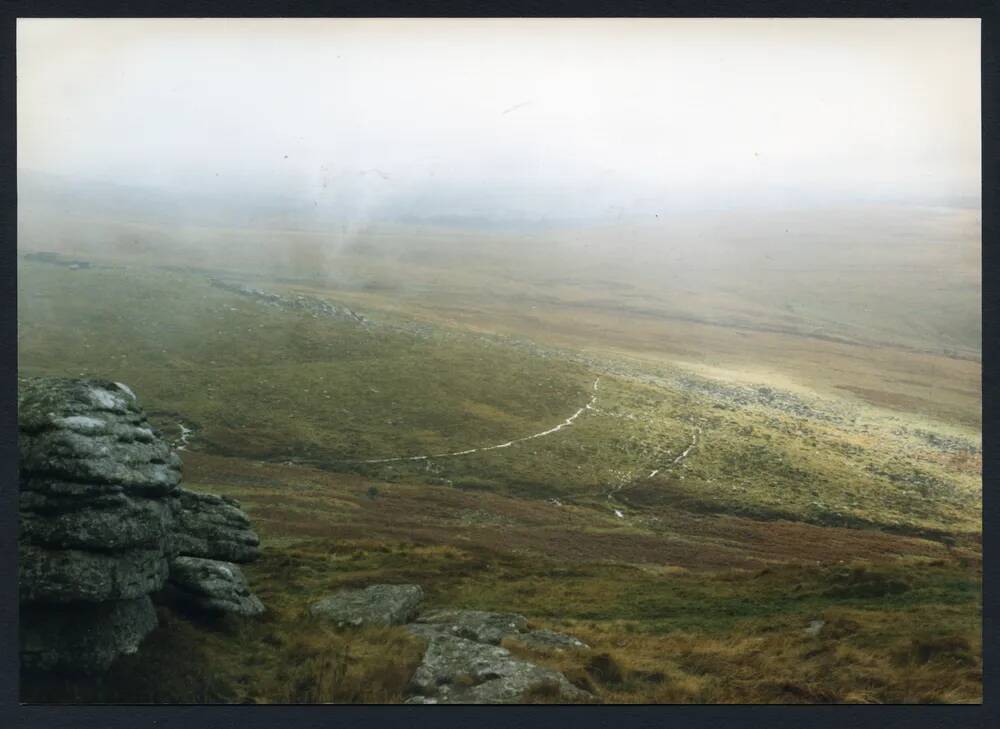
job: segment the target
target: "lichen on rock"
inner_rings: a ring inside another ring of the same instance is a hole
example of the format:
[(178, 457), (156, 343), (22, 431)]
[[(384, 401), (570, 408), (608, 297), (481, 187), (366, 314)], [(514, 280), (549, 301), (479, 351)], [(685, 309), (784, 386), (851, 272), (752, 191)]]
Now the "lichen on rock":
[(514, 656), (508, 649), (497, 644), (506, 639), (512, 639), (534, 650), (587, 650), (587, 645), (574, 637), (545, 629), (528, 630), (528, 620), (520, 614), (457, 609), (441, 609), (425, 612), (406, 628), (411, 634), (427, 640), (427, 647), (422, 661), (411, 680), (411, 696), (407, 703), (473, 703), (477, 704), (518, 703), (531, 694), (543, 694), (565, 703), (585, 703), (595, 700), (592, 695), (570, 683), (562, 673)]
[(536, 692), (550, 695), (566, 703), (585, 703), (593, 700), (593, 696), (570, 683), (562, 673), (515, 657), (505, 648), (491, 644), (478, 642), (455, 636), (438, 636), (430, 639), (423, 660), (411, 680), (413, 695), (407, 703), (451, 703), (496, 704), (521, 703), (527, 695)]

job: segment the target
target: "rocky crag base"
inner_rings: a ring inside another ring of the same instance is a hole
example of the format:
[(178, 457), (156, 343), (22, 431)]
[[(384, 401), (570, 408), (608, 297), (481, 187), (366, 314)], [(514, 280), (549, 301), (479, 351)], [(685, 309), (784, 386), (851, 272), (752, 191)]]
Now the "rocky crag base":
[(227, 611), (249, 616), (262, 612), (263, 606), (252, 596), (240, 570), (231, 562), (245, 562), (257, 558), (259, 541), (237, 502), (181, 489), (181, 461), (149, 423), (134, 394), (126, 385), (107, 381), (46, 378), (18, 378), (20, 520), (19, 569), (21, 665), (28, 670), (96, 673), (105, 670), (119, 655), (133, 652), (157, 623), (152, 597), (171, 587), (176, 603), (214, 612)]

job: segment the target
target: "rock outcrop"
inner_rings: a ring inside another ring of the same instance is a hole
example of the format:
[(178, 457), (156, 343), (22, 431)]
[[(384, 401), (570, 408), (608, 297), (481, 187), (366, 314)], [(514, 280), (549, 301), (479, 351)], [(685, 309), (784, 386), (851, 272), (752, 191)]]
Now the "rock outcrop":
[[(119, 654), (133, 652), (157, 622), (151, 596), (161, 591), (175, 569), (181, 590), (197, 597), (191, 601), (208, 609), (227, 609), (240, 614), (252, 614), (256, 605), (239, 570), (229, 561), (247, 561), (257, 556), (259, 543), (236, 501), (181, 490), (181, 460), (148, 422), (133, 392), (125, 385), (108, 381), (53, 378), (18, 378), (20, 519), (19, 554), (19, 589), (22, 665), (27, 669), (96, 672), (105, 669)], [(191, 570), (177, 560), (184, 556), (223, 561), (218, 569)], [(197, 575), (216, 574), (197, 587)], [(227, 570), (232, 584), (225, 590), (221, 585)]]
[(547, 697), (563, 703), (584, 703), (594, 700), (592, 695), (570, 683), (562, 673), (516, 657), (498, 643), (506, 639), (513, 640), (531, 649), (544, 651), (587, 650), (586, 644), (573, 637), (548, 630), (528, 630), (528, 621), (523, 615), (472, 610), (443, 609), (426, 612), (406, 627), (410, 632), (426, 640), (428, 645), (422, 661), (410, 682), (413, 694), (407, 703), (519, 703), (533, 695)]
[(180, 461), (149, 425), (132, 392), (126, 386), (106, 381), (32, 378), (19, 380), (20, 486), (19, 591), (23, 664), (28, 668), (95, 670), (105, 669), (118, 654), (133, 651), (156, 622), (150, 595), (164, 584), (169, 570), (174, 495), (180, 480)]
[(428, 611), (414, 618), (423, 596), (420, 586), (379, 584), (360, 589), (341, 590), (312, 605), (310, 611), (315, 616), (333, 621), (340, 627), (389, 626), (415, 621), (404, 626), (411, 633), (425, 640), (427, 645), (422, 661), (411, 679), (409, 703), (469, 703), (482, 704), (519, 703), (536, 696), (564, 703), (587, 703), (594, 700), (593, 695), (573, 685), (562, 673), (514, 656), (498, 643), (510, 637), (528, 648), (541, 651), (588, 650), (588, 646), (574, 637), (548, 630), (528, 630), (528, 620), (520, 614), (454, 609), (440, 609)]
[(532, 695), (551, 697), (563, 703), (586, 703), (593, 700), (593, 696), (570, 683), (562, 673), (515, 657), (505, 647), (477, 642), (460, 637), (440, 635), (429, 639), (428, 646), (422, 661), (411, 681), (414, 694), (406, 703), (462, 703), (487, 704), (521, 703)]
[(418, 585), (402, 585), (380, 584), (360, 589), (350, 589), (342, 590), (315, 603), (310, 610), (313, 615), (330, 620), (342, 627), (381, 626), (400, 625), (413, 618), (423, 597), (423, 590)]

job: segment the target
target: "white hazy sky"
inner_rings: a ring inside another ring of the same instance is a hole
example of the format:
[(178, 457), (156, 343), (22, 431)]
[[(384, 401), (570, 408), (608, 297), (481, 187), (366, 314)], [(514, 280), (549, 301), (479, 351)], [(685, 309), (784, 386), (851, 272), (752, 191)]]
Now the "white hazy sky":
[(690, 202), (736, 197), (787, 202), (840, 196), (945, 197), (980, 193), (980, 73), (979, 20), (907, 20), (23, 20), (18, 21), (18, 159), (20, 169), (138, 184), (207, 191), (278, 191), (328, 202), (328, 198), (452, 207), (451, 212), (498, 205), (520, 210), (642, 209), (666, 200)]

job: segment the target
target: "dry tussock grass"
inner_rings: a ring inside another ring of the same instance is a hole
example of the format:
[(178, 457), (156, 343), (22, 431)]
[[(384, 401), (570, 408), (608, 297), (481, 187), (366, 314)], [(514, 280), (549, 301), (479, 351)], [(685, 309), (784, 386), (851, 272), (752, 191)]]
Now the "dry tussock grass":
[(851, 646), (847, 637), (878, 629), (877, 624), (866, 624), (863, 616), (829, 613), (821, 634), (812, 638), (799, 626), (784, 626), (770, 634), (716, 638), (693, 633), (675, 632), (664, 635), (629, 635), (626, 625), (582, 623), (565, 628), (593, 646), (592, 654), (531, 650), (515, 642), (504, 643), (515, 653), (564, 672), (573, 683), (596, 694), (604, 703), (686, 704), (691, 703), (977, 703), (981, 701), (981, 656), (974, 640), (962, 635), (928, 636), (900, 639), (892, 646), (881, 650)]

